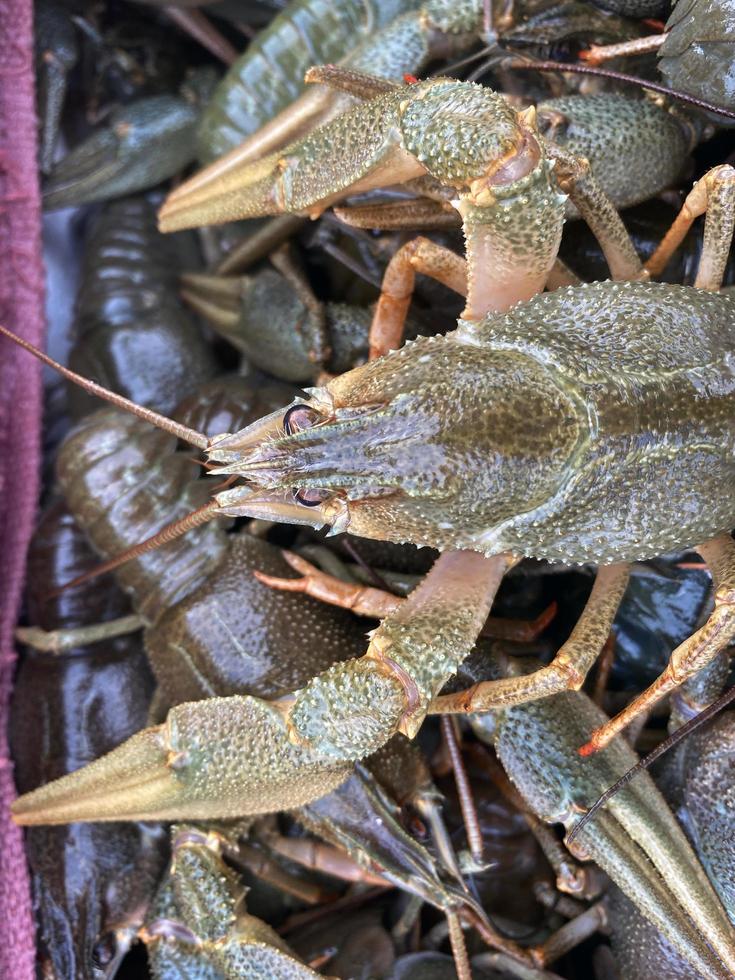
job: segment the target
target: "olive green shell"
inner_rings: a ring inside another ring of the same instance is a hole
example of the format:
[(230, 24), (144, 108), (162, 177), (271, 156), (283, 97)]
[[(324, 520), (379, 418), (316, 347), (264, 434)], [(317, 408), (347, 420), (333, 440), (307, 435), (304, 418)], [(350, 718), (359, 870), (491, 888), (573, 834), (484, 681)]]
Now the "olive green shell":
[[(735, 110), (735, 6), (731, 0), (678, 0), (666, 25), (668, 36), (659, 50), (659, 68), (670, 86), (730, 110)], [(713, 117), (721, 125), (728, 125), (728, 120), (721, 116)]]
[(258, 482), (266, 488), (311, 487), (339, 495), (351, 533), (445, 549), (470, 548), (489, 555), (507, 551), (563, 562), (611, 562), (641, 559), (692, 546), (735, 526), (735, 305), (729, 296), (668, 284), (603, 282), (553, 291), (478, 322), (460, 321), (457, 331), (444, 337), (421, 338), (393, 353), (330, 381), (327, 392), (337, 410), (335, 419), (270, 442), (257, 466)]
[[(523, 351), (549, 368), (583, 415), (585, 432), (556, 494), (539, 507), (512, 519), (489, 535), (506, 548), (553, 559), (577, 561), (634, 560), (693, 545), (735, 525), (735, 304), (731, 298), (691, 288), (652, 283), (644, 284), (607, 282), (560, 290), (540, 296), (502, 316), (487, 318), (477, 330), (483, 341), (495, 349)], [(535, 420), (521, 419), (525, 432)]]
[(648, 199), (677, 182), (688, 155), (689, 142), (684, 128), (672, 112), (648, 100), (632, 98), (614, 93), (601, 93), (593, 95), (570, 95), (538, 103), (537, 110), (541, 130), (546, 121), (562, 115), (566, 121), (550, 133), (551, 139), (577, 156), (589, 159), (595, 177), (618, 208), (624, 208)]
[(216, 158), (236, 146), (294, 100), (304, 89), (303, 77), (309, 66), (337, 61), (343, 57), (348, 47), (353, 47), (375, 30), (381, 27), (411, 5), (400, 0), (340, 0), (339, 4), (324, 0), (294, 0), (247, 48), (242, 56), (234, 63), (217, 88), (201, 122), (198, 138), (201, 158), (206, 161)]

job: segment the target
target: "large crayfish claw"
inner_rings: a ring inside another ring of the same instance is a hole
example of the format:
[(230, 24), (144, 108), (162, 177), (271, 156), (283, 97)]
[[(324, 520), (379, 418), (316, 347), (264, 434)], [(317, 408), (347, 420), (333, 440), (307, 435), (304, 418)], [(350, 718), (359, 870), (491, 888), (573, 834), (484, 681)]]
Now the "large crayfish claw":
[[(574, 853), (595, 861), (703, 976), (724, 978), (735, 974), (735, 938), (732, 927), (702, 867), (661, 794), (647, 773), (642, 773), (610, 800), (604, 810), (583, 827), (573, 841)], [(476, 729), (482, 738), (495, 728), (492, 737), (503, 767), (536, 814), (547, 823), (562, 823), (569, 834), (587, 809), (621, 775), (634, 765), (638, 757), (620, 737), (593, 757), (582, 758), (577, 750), (587, 732), (605, 717), (583, 692), (569, 692), (504, 710), (499, 716), (478, 716)]]
[[(400, 183), (429, 174), (441, 183), (468, 191), (470, 201), (481, 205), (488, 197), (487, 181), (510, 160), (521, 178), (538, 159), (538, 146), (523, 125), (523, 120), (502, 98), (487, 88), (444, 78), (437, 78), (389, 91), (360, 104), (281, 150), (253, 162), (223, 168), (216, 164), (170, 194), (159, 213), (161, 230), (167, 232), (206, 224), (290, 212), (314, 217), (348, 194)], [(534, 161), (527, 154), (531, 140)]]
[(159, 95), (146, 97), (114, 111), (105, 125), (94, 132), (54, 167), (43, 190), (43, 207), (49, 210), (106, 200), (150, 188), (170, 177), (190, 162), (194, 153), (194, 133), (199, 114), (198, 109), (181, 97), (172, 95)]
[(284, 717), (275, 705), (254, 697), (243, 696), (188, 703), (172, 708), (164, 724), (139, 732), (109, 754), (82, 769), (20, 798), (12, 807), (15, 821), (25, 825), (107, 820), (220, 819), (299, 806), (336, 788), (351, 771), (351, 764), (289, 741)]

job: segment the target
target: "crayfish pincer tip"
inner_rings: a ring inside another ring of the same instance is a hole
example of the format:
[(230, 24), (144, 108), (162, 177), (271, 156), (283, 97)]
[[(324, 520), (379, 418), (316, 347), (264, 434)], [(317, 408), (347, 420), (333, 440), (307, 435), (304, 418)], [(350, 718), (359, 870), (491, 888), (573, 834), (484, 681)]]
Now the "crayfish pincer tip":
[(174, 787), (166, 761), (162, 726), (142, 730), (104, 757), (78, 770), (18, 798), (11, 806), (12, 819), (20, 825), (59, 824), (75, 821), (102, 821), (146, 818), (152, 810), (161, 810)]

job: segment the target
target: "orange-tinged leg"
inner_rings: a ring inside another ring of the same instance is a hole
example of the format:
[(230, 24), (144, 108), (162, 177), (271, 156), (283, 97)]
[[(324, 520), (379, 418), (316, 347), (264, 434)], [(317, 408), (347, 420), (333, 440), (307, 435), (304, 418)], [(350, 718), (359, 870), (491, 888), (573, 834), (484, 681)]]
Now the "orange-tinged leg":
[(696, 182), (687, 197), (679, 214), (657, 249), (645, 265), (645, 269), (651, 277), (660, 275), (674, 252), (680, 245), (696, 217), (706, 213), (705, 238), (695, 286), (716, 291), (721, 284), (733, 232), (733, 222), (735, 218), (735, 168), (729, 165), (721, 165), (712, 169)]
[[(356, 614), (372, 618), (381, 619), (396, 612), (406, 599), (382, 589), (355, 583), (348, 583), (318, 568), (298, 554), (285, 550), (281, 553), (289, 565), (301, 574), (302, 578), (285, 578), (268, 575), (259, 571), (253, 573), (257, 579), (272, 588), (284, 591), (301, 592), (328, 604), (351, 610)], [(557, 604), (553, 602), (532, 621), (490, 616), (483, 627), (481, 636), (530, 644), (545, 630), (556, 614)]]
[(356, 881), (375, 886), (387, 888), (394, 887), (384, 877), (363, 867), (342, 848), (309, 838), (291, 838), (278, 834), (268, 835), (267, 843), (273, 851), (307, 868), (327, 874), (344, 881)]
[(553, 600), (534, 620), (522, 620), (492, 616), (488, 618), (481, 632), (483, 637), (510, 641), (520, 643), (533, 643), (553, 620), (557, 611), (557, 603)]
[(235, 866), (243, 866), (260, 880), (269, 884), (288, 895), (292, 895), (308, 905), (316, 905), (326, 901), (333, 901), (338, 896), (332, 890), (306, 880), (304, 876), (298, 876), (287, 871), (274, 859), (270, 857), (262, 850), (244, 841), (239, 841), (236, 847), (230, 846), (225, 842), (225, 853)]
[(570, 637), (562, 646), (551, 664), (530, 674), (479, 683), (468, 690), (437, 697), (432, 703), (429, 713), (474, 713), (531, 701), (567, 690), (579, 690), (606, 641), (620, 602), (627, 586), (630, 572), (626, 563), (600, 567), (590, 597)]
[(579, 750), (582, 755), (589, 755), (604, 747), (635, 718), (715, 659), (735, 638), (735, 543), (729, 535), (722, 534), (697, 547), (711, 570), (715, 588), (715, 608), (704, 626), (674, 651), (667, 667), (657, 680), (620, 713), (594, 731), (589, 741)]
[(253, 573), (258, 580), (273, 588), (285, 591), (301, 592), (326, 603), (351, 610), (357, 614), (381, 619), (397, 611), (405, 600), (384, 590), (359, 584), (348, 583), (322, 571), (300, 556), (290, 551), (283, 551), (283, 555), (288, 564), (303, 576), (299, 578), (283, 578), (267, 575), (259, 571)]
[(417, 237), (398, 250), (391, 259), (385, 271), (380, 298), (376, 307), (369, 335), (370, 360), (375, 359), (400, 346), (403, 335), (405, 322), (414, 288), (416, 272), (431, 276), (461, 295), (466, 295), (467, 285), (467, 265), (465, 260), (451, 251), (423, 237)]
[(664, 33), (660, 33), (637, 38), (620, 43), (601, 46), (592, 44), (589, 49), (580, 52), (580, 58), (589, 65), (596, 66), (617, 57), (624, 57), (648, 53), (655, 51), (663, 44), (668, 35)]

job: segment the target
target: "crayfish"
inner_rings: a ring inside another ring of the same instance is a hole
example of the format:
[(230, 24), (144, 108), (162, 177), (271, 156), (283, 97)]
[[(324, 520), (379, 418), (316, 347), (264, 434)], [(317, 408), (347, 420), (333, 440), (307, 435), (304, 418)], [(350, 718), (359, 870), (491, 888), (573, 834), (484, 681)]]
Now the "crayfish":
[[(400, 732), (414, 738), (427, 714), (498, 712), (496, 743), (514, 781), (538, 815), (572, 830), (591, 798), (632, 762), (632, 753), (615, 735), (643, 710), (714, 660), (735, 636), (735, 547), (728, 533), (735, 523), (735, 374), (730, 353), (735, 341), (735, 301), (718, 291), (733, 226), (734, 171), (720, 166), (699, 181), (657, 255), (643, 268), (610, 201), (586, 162), (539, 134), (534, 110), (517, 111), (493, 91), (445, 78), (399, 86), (329, 69), (323, 77), (340, 86), (374, 95), (284, 151), (228, 176), (211, 196), (207, 181), (177, 190), (162, 211), (163, 228), (282, 212), (316, 215), (348, 194), (428, 176), (454, 192), (451, 203), (463, 222), (466, 259), (419, 238), (400, 249), (389, 265), (371, 329), (371, 359), (237, 432), (209, 437), (86, 383), (89, 389), (205, 451), (211, 474), (242, 481), (151, 539), (151, 547), (217, 517), (253, 517), (438, 548), (442, 553), (424, 581), (383, 619), (362, 657), (335, 663), (296, 690), (268, 700), (250, 695), (215, 697), (172, 707), (164, 723), (141, 731), (105, 757), (17, 800), (12, 812), (21, 824), (130, 819), (199, 820), (233, 818), (304, 805), (341, 785), (355, 765)], [(722, 977), (735, 970), (735, 948), (729, 921), (690, 847), (649, 779), (624, 793), (577, 845), (620, 883), (696, 968)], [(715, 609), (706, 624), (677, 649), (662, 677), (611, 722), (592, 709), (578, 691), (607, 637), (634, 561), (693, 546), (701, 552), (715, 581)], [(471, 651), (504, 575), (524, 557), (600, 565), (594, 589), (577, 625), (550, 665), (530, 672), (502, 662), (492, 678), (448, 695), (440, 692)], [(617, 281), (565, 287), (539, 296), (554, 270), (568, 196), (595, 231)], [(466, 296), (466, 307), (454, 332), (399, 345), (416, 271), (434, 276)], [(681, 239), (695, 214), (706, 212), (708, 228), (695, 289), (646, 281)], [(564, 765), (535, 764), (556, 755)]]

